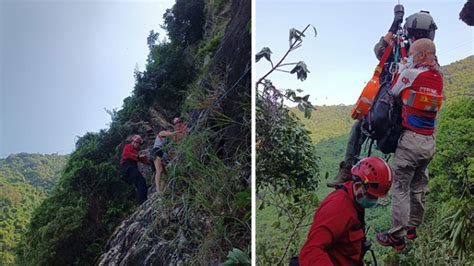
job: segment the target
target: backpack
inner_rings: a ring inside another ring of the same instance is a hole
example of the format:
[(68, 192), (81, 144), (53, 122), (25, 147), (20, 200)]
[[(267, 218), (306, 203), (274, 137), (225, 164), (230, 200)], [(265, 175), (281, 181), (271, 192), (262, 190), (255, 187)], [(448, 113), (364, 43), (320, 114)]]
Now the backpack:
[(362, 123), (362, 130), (370, 139), (375, 140), (378, 148), (385, 154), (387, 154), (395, 152), (400, 137), (403, 130), (401, 123), (402, 118), (401, 115), (401, 101), (391, 93), (390, 88), (391, 84), (387, 82), (381, 85), (378, 93), (374, 100), (374, 104), (369, 111), (369, 112), (365, 117)]

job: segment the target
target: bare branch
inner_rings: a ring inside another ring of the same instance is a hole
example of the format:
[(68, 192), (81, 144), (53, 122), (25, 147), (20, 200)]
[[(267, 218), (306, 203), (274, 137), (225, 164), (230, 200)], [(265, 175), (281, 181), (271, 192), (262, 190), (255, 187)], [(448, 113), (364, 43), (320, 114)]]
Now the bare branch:
[(284, 70), (278, 69), (276, 69), (274, 70), (287, 73), (291, 73), (291, 71)]

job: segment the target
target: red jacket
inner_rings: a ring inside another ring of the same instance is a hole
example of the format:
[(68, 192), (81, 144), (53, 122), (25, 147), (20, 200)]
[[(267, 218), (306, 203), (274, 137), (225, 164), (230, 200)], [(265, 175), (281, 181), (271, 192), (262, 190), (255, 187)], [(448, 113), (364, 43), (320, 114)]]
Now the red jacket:
[(353, 195), (352, 182), (346, 182), (344, 185), (347, 190), (339, 189), (329, 194), (321, 203), (319, 207), (315, 212), (313, 221), (305, 243), (299, 255), (299, 265), (344, 265), (359, 265), (362, 254), (362, 247), (364, 239), (364, 233), (361, 221), (359, 221), (358, 214), (363, 216), (364, 210), (356, 205)]
[(145, 156), (139, 156), (139, 155), (138, 151), (134, 148), (132, 144), (126, 144), (123, 149), (121, 159), (120, 164), (122, 164), (126, 161), (124, 160), (132, 160), (136, 162), (140, 161), (141, 162), (146, 164), (150, 164), (148, 160)]

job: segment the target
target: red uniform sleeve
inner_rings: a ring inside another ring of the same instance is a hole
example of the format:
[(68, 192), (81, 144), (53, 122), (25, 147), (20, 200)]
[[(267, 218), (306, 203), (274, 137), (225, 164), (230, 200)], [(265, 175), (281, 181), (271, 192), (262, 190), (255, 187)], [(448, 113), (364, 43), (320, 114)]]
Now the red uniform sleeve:
[(348, 226), (350, 222), (350, 218), (347, 214), (346, 207), (342, 201), (334, 199), (321, 206), (316, 212), (313, 221), (313, 223), (308, 234), (307, 239), (299, 255), (299, 261), (300, 265), (333, 265), (333, 264), (327, 251), (332, 247), (333, 243), (349, 230)]
[(122, 162), (128, 159), (136, 161), (138, 160), (138, 154), (134, 149), (132, 144), (126, 144), (123, 149), (122, 156)]

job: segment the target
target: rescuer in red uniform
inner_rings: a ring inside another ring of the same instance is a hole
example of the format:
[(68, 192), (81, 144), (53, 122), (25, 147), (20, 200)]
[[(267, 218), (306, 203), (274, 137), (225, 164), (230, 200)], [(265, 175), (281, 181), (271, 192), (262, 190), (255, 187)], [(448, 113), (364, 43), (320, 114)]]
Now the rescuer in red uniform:
[(146, 164), (150, 164), (146, 156), (140, 155), (138, 152), (140, 148), (143, 143), (143, 140), (140, 135), (133, 135), (131, 139), (131, 143), (125, 145), (123, 149), (120, 163), (122, 172), (126, 179), (128, 183), (133, 183), (137, 189), (138, 200), (141, 205), (147, 198), (147, 192), (146, 183), (144, 178), (140, 172), (138, 168), (138, 161)]
[(377, 157), (369, 157), (360, 161), (352, 168), (351, 172), (353, 177), (353, 181), (347, 181), (324, 199), (315, 213), (312, 225), (308, 234), (307, 239), (299, 255), (299, 265), (360, 265), (363, 255), (363, 245), (365, 238), (364, 209), (376, 206), (378, 198), (386, 196), (390, 188), (392, 180), (392, 175), (391, 170), (387, 163), (382, 159)]

